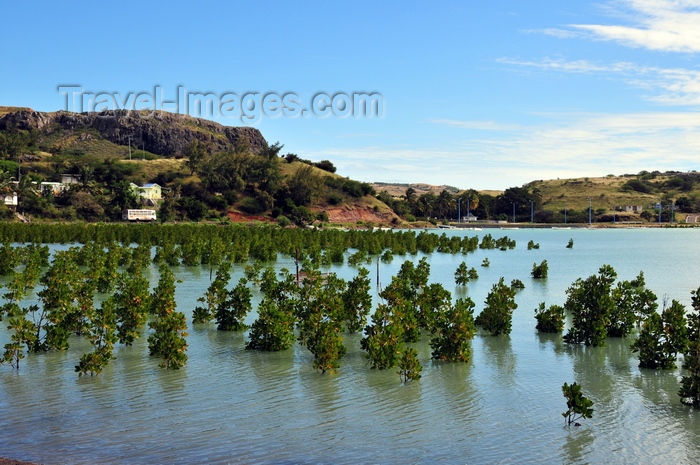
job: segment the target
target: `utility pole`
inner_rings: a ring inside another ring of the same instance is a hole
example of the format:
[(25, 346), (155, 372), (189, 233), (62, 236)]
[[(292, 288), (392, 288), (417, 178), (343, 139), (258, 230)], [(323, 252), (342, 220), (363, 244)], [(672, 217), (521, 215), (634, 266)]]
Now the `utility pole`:
[(592, 222), (592, 200), (589, 196), (589, 227), (591, 226)]
[(531, 205), (531, 223), (534, 223), (534, 203), (531, 199), (530, 203)]
[(513, 210), (513, 223), (515, 223), (515, 204), (516, 203), (512, 202)]
[(565, 205), (564, 210), (564, 223), (567, 224), (567, 210)]
[(459, 197), (458, 200), (458, 223), (462, 224), (461, 223), (461, 197)]
[(470, 221), (470, 199), (467, 199), (467, 223), (471, 222)]
[(131, 160), (131, 148), (130, 141), (131, 137), (129, 135), (128, 141), (129, 139), (129, 160)]
[(662, 204), (660, 200), (658, 204), (659, 208), (659, 212), (658, 221), (659, 225), (661, 222), (661, 220)]

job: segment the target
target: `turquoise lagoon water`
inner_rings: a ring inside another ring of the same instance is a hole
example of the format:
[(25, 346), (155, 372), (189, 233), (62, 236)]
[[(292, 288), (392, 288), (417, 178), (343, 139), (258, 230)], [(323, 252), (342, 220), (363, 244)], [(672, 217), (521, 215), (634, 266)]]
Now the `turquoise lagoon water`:
[[(51, 464), (283, 464), (432, 463), (463, 464), (526, 463), (567, 464), (603, 463), (700, 464), (700, 413), (680, 404), (677, 394), (681, 369), (663, 372), (639, 369), (628, 340), (610, 339), (604, 348), (568, 347), (558, 335), (540, 335), (535, 331), (534, 309), (539, 302), (564, 304), (566, 288), (577, 278), (591, 275), (603, 264), (613, 265), (620, 279), (632, 279), (643, 269), (650, 289), (690, 306), (690, 291), (700, 286), (700, 230), (652, 229), (598, 230), (522, 230), (508, 231), (450, 231), (446, 234), (507, 235), (518, 242), (512, 251), (481, 250), (467, 256), (435, 253), (427, 258), (431, 265), (431, 282), (442, 282), (454, 297), (470, 295), (479, 313), (487, 293), (500, 277), (521, 279), (527, 287), (519, 293), (510, 337), (476, 336), (472, 343), (473, 359), (469, 364), (432, 363), (426, 336), (416, 347), (424, 367), (422, 379), (403, 386), (394, 370), (370, 370), (359, 346), (361, 335), (347, 335), (348, 352), (337, 375), (320, 375), (312, 369), (312, 355), (300, 345), (279, 354), (244, 351), (245, 334), (216, 332), (214, 325), (189, 328), (189, 363), (179, 372), (159, 369), (157, 360), (149, 358), (145, 336), (132, 347), (117, 347), (114, 360), (99, 377), (78, 377), (73, 368), (81, 354), (89, 350), (89, 344), (76, 338), (67, 352), (27, 356), (18, 374), (7, 367), (0, 367), (0, 456)], [(561, 413), (566, 409), (560, 386), (575, 381), (583, 385), (584, 393), (595, 402), (595, 416), (580, 427), (565, 427)], [(177, 307), (190, 317), (197, 300), (209, 284), (208, 268), (178, 267)], [(477, 268), (481, 278), (462, 289), (454, 286), (453, 273), (462, 260)], [(422, 255), (396, 258), (380, 269), (381, 281), (387, 284), (405, 258), (418, 262)], [(550, 278), (541, 282), (529, 278), (532, 264), (547, 259)], [(353, 267), (330, 268), (346, 279), (357, 273)], [(9, 342), (5, 321), (0, 324), (0, 343)], [(529, 239), (541, 244), (540, 250), (525, 250)], [(274, 266), (294, 268), (290, 259), (282, 259)], [(488, 269), (478, 266), (485, 256), (492, 262)], [(573, 249), (564, 248), (570, 237), (576, 242)], [(371, 265), (372, 281), (376, 279), (376, 268)], [(150, 272), (155, 285), (157, 272)]]

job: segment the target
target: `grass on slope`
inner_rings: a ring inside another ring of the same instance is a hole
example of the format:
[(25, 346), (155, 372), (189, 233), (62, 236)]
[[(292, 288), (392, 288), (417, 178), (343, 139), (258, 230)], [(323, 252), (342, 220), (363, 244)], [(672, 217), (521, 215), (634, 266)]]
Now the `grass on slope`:
[[(663, 198), (663, 203), (673, 201), (680, 197), (700, 197), (700, 180), (681, 187), (678, 179), (692, 179), (696, 176), (691, 173), (669, 173), (650, 176), (637, 176), (631, 175), (590, 178), (564, 179), (531, 182), (524, 187), (539, 189), (541, 195), (543, 209), (551, 211), (559, 211), (565, 208), (569, 210), (586, 210), (589, 205), (589, 198), (594, 210), (603, 209), (612, 212), (616, 207), (633, 206), (641, 206), (649, 209)], [(640, 182), (648, 192), (642, 192), (629, 188), (629, 182)], [(622, 188), (627, 184), (627, 188)]]

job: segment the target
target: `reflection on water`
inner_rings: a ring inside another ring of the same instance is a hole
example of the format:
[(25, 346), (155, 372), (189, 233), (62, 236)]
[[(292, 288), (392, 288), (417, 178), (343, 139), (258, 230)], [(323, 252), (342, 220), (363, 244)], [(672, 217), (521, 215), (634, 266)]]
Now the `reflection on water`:
[[(500, 277), (523, 280), (527, 288), (517, 294), (512, 335), (495, 337), (479, 333), (472, 342), (473, 358), (469, 364), (431, 362), (427, 335), (414, 346), (424, 367), (421, 380), (402, 385), (395, 370), (370, 370), (359, 344), (362, 334), (346, 335), (347, 352), (336, 375), (320, 375), (311, 368), (313, 356), (298, 344), (283, 353), (245, 351), (245, 333), (217, 332), (214, 324), (189, 328), (188, 366), (178, 371), (163, 371), (148, 354), (146, 333), (131, 347), (116, 347), (115, 358), (100, 376), (79, 378), (73, 370), (80, 355), (90, 349), (86, 341), (72, 337), (70, 351), (27, 356), (18, 375), (6, 367), (0, 367), (0, 455), (50, 464), (335, 463), (562, 463), (700, 463), (700, 414), (680, 404), (677, 394), (680, 369), (661, 372), (638, 369), (637, 356), (628, 349), (632, 339), (609, 339), (603, 349), (564, 345), (560, 335), (537, 334), (533, 310), (539, 303), (564, 304), (566, 288), (577, 278), (593, 274), (604, 262), (613, 265), (622, 279), (632, 279), (643, 269), (650, 289), (690, 305), (690, 290), (700, 286), (700, 231), (654, 230), (599, 231), (491, 231), (495, 238), (506, 233), (518, 241), (518, 248), (509, 252), (479, 250), (467, 256), (435, 254), (430, 257), (432, 282), (441, 282), (457, 296), (469, 295), (480, 312), (489, 289)], [(564, 428), (561, 413), (567, 408), (560, 386), (576, 381), (582, 385), (584, 393), (594, 401), (595, 416), (578, 428)], [(176, 299), (188, 318), (210, 281), (208, 268), (180, 267)], [(478, 269), (480, 277), (465, 288), (455, 288), (453, 272), (462, 260), (475, 267), (487, 256), (492, 266)], [(382, 264), (382, 280), (387, 283), (405, 259), (419, 260), (421, 256), (396, 258), (392, 264)], [(548, 280), (529, 279), (532, 263), (549, 260)], [(354, 268), (335, 266), (331, 269), (347, 279), (357, 272)], [(9, 337), (4, 321), (0, 326), (0, 343), (6, 343)], [(528, 252), (525, 245), (531, 238), (542, 247)], [(232, 284), (243, 274), (240, 265), (233, 273)], [(569, 236), (575, 239), (575, 249), (565, 249)], [(154, 286), (158, 272), (152, 271), (148, 276)], [(677, 263), (684, 263), (683, 273), (678, 273)], [(289, 259), (276, 265), (291, 267)]]
[(513, 352), (510, 337), (506, 335), (494, 336), (486, 335), (481, 338), (482, 340), (483, 357), (486, 363), (493, 365), (496, 369), (494, 380), (495, 384), (502, 386), (507, 386), (511, 387), (515, 384), (516, 357)]
[(563, 459), (561, 463), (570, 464), (587, 464), (591, 463), (588, 458), (591, 454), (595, 438), (594, 434), (590, 429), (573, 426), (563, 426), (563, 434), (566, 440), (562, 447), (562, 451)]

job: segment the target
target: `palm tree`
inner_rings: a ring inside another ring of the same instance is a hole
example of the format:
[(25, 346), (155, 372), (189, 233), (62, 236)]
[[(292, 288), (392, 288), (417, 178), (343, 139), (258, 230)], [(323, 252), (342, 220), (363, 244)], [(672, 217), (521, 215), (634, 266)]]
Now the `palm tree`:
[(19, 181), (17, 183), (13, 184), (12, 189), (16, 194), (18, 198), (18, 202), (17, 211), (20, 211), (20, 207), (28, 198), (37, 196), (37, 183), (31, 175), (25, 175), (20, 177)]
[(423, 216), (428, 216), (426, 217), (432, 216), (433, 209), (437, 200), (436, 196), (430, 192), (429, 192), (422, 195), (418, 198), (418, 208)]
[(442, 190), (437, 198), (437, 202), (438, 216), (445, 218), (451, 209), (454, 203), (454, 199), (452, 195), (446, 190)]
[(406, 203), (411, 214), (418, 216), (419, 211), (418, 198), (415, 189), (411, 187), (406, 189), (404, 196)]
[(0, 168), (0, 194), (6, 195), (12, 191), (12, 181), (13, 179), (12, 174)]

